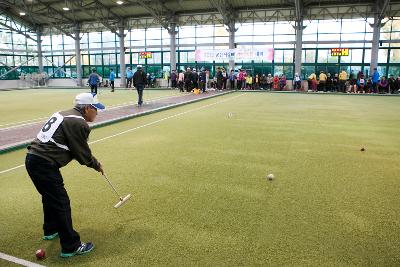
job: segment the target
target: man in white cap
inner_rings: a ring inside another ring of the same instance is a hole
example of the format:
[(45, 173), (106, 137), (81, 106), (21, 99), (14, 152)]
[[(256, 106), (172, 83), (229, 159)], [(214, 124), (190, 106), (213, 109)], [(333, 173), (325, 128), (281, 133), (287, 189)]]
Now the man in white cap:
[(93, 122), (97, 115), (97, 111), (106, 108), (102, 104), (98, 102), (96, 95), (91, 93), (81, 93), (76, 96), (75, 101), (75, 108), (68, 110), (54, 113), (46, 123), (29, 146), (26, 158), (25, 165), (29, 175), (37, 190), (42, 196), (44, 219), (43, 229), (44, 233), (43, 240), (52, 240), (59, 236), (61, 247), (61, 257), (70, 257), (87, 253), (93, 250), (94, 246), (92, 242), (82, 243), (79, 235), (73, 228), (72, 223), (70, 201), (66, 190), (64, 187), (63, 178), (59, 169), (68, 164), (71, 160), (75, 159), (81, 164), (94, 169), (99, 172), (104, 173), (102, 165), (92, 154), (87, 142), (90, 131), (89, 126), (87, 122)]

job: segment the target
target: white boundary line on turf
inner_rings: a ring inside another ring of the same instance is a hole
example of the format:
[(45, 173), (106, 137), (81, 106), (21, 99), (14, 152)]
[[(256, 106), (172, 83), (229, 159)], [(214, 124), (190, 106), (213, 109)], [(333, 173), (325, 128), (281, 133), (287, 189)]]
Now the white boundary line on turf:
[[(39, 118), (28, 120), (17, 122), (9, 123), (1, 125), (0, 125), (0, 131), (4, 131), (26, 126), (37, 123), (42, 121), (44, 122), (49, 117), (43, 117)], [(131, 105), (135, 105), (136, 102), (132, 101), (123, 103), (120, 104), (112, 105), (106, 110), (110, 110), (127, 106)], [(165, 97), (160, 97), (148, 100), (147, 103), (152, 102), (159, 100), (172, 98), (180, 95), (182, 94), (177, 94)], [(5, 126), (9, 126), (7, 125), (12, 125), (14, 126), (3, 128), (1, 128), (1, 127)]]
[[(176, 114), (142, 125), (132, 128), (116, 134), (109, 136), (96, 140), (90, 142), (87, 144), (94, 144), (114, 137), (133, 131), (164, 121), (173, 118), (178, 117), (182, 115), (206, 108), (214, 105), (226, 102), (233, 99), (237, 98), (246, 94), (247, 93), (242, 93), (242, 94), (235, 96), (219, 101), (196, 108)], [(6, 173), (11, 171), (25, 166), (26, 165), (22, 164), (12, 168), (0, 171), (0, 174)]]
[(44, 265), (37, 264), (32, 262), (11, 256), (0, 252), (0, 258), (5, 260), (11, 262), (25, 266), (30, 267), (44, 267)]

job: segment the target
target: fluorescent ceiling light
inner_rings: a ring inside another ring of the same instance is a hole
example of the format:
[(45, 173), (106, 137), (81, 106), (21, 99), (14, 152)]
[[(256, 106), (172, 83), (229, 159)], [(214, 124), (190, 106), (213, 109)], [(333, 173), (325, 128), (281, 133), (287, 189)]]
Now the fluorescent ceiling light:
[(63, 7), (64, 12), (65, 11), (69, 11), (70, 9), (67, 7)]
[(19, 12), (20, 16), (25, 16), (27, 14), (24, 12), (20, 12), (20, 14)]
[(119, 5), (121, 5), (125, 2), (121, 1), (118, 1), (116, 3)]

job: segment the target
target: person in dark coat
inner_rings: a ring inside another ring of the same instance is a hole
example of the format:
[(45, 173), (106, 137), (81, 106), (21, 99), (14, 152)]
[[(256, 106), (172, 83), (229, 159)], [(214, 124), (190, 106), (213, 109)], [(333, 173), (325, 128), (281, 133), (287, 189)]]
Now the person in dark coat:
[(138, 105), (141, 106), (143, 102), (143, 91), (146, 84), (147, 79), (146, 75), (142, 69), (142, 67), (143, 66), (139, 65), (137, 66), (137, 70), (132, 78), (133, 84), (137, 90), (138, 96)]
[(184, 83), (186, 92), (190, 92), (192, 88), (191, 89), (192, 85), (192, 73), (190, 68), (187, 68), (187, 70), (184, 74)]
[(223, 80), (222, 82), (223, 77), (222, 72), (219, 66), (217, 69), (216, 77), (217, 79), (217, 89), (220, 90), (222, 89), (222, 84)]
[(198, 85), (198, 74), (195, 68), (194, 68), (192, 72), (192, 86), (191, 90), (192, 89), (200, 87)]
[(200, 72), (199, 77), (199, 82), (200, 88), (204, 94), (206, 91), (206, 83), (207, 79), (206, 75), (206, 71), (204, 69)]

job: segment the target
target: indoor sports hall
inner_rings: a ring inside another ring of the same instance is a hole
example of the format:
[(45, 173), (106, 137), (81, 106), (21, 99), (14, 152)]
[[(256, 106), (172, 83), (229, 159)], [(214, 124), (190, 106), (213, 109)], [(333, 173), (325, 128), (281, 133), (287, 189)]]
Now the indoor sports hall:
[(250, 0), (244, 1), (212, 0), (120, 0), (0, 0), (0, 266), (348, 266), (400, 266), (400, 118), (400, 0)]

